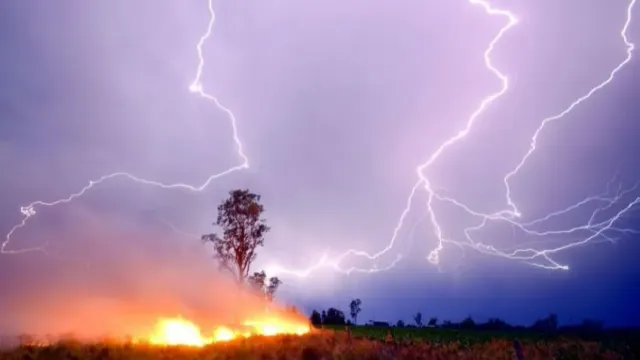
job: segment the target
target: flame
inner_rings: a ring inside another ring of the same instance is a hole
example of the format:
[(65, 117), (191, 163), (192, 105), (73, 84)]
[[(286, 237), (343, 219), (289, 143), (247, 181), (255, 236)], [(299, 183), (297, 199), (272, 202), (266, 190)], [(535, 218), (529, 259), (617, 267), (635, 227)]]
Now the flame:
[(291, 334), (302, 335), (309, 332), (310, 329), (308, 324), (304, 324), (299, 322), (288, 322), (273, 318), (265, 321), (245, 321), (244, 325), (254, 328), (257, 333), (266, 336), (272, 336), (280, 334)]
[(224, 341), (228, 341), (232, 340), (236, 337), (236, 333), (235, 333), (231, 330), (225, 327), (218, 327), (214, 332), (213, 338), (213, 342)]
[(150, 344), (167, 345), (177, 345), (202, 346), (207, 343), (206, 339), (202, 336), (198, 327), (194, 324), (185, 320), (177, 318), (178, 319), (163, 319), (158, 322), (155, 332), (149, 337)]
[(308, 333), (310, 330), (309, 324), (304, 321), (272, 317), (258, 320), (248, 320), (243, 323), (245, 329), (233, 329), (229, 327), (220, 326), (214, 329), (210, 337), (203, 335), (199, 327), (192, 322), (182, 318), (172, 318), (160, 319), (157, 323), (153, 332), (147, 339), (148, 343), (156, 345), (164, 345), (173, 346), (178, 345), (200, 347), (213, 343), (233, 340), (242, 337), (248, 337), (256, 335), (267, 336), (272, 336), (284, 334), (302, 335)]

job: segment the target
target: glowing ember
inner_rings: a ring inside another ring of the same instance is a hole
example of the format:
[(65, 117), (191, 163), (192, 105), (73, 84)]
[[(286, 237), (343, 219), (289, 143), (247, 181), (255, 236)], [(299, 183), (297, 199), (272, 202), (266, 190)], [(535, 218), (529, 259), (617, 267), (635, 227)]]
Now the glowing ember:
[(217, 327), (212, 333), (211, 337), (203, 336), (199, 328), (193, 323), (181, 318), (173, 318), (171, 319), (162, 319), (158, 322), (154, 331), (148, 339), (149, 344), (162, 345), (176, 345), (195, 346), (199, 347), (216, 342), (229, 341), (241, 337), (249, 337), (254, 335), (271, 336), (286, 334), (302, 335), (309, 332), (310, 328), (308, 324), (301, 320), (295, 321), (275, 318), (271, 318), (262, 320), (248, 320), (243, 323), (249, 329), (233, 329), (226, 327)]

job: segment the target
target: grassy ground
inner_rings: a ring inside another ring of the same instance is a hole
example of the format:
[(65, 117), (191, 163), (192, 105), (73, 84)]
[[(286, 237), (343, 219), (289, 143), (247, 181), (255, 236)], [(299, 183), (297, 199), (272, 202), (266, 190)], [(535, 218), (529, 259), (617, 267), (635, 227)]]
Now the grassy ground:
[[(546, 340), (548, 335), (532, 333), (519, 333), (499, 331), (478, 331), (451, 329), (429, 328), (393, 328), (366, 326), (350, 326), (350, 330), (353, 336), (374, 339), (384, 339), (390, 330), (395, 339), (402, 340), (424, 340), (432, 342), (438, 342), (459, 341), (472, 343), (489, 341), (493, 339), (499, 339), (512, 340), (516, 338), (520, 339), (537, 340)], [(328, 326), (324, 329), (342, 332), (346, 330), (344, 326)]]
[[(470, 342), (450, 340), (436, 342), (414, 337), (396, 341), (374, 340), (349, 336), (343, 331), (322, 330), (313, 334), (302, 336), (257, 337), (216, 344), (202, 348), (172, 347), (157, 347), (141, 345), (83, 344), (69, 342), (47, 347), (20, 347), (0, 352), (0, 360), (68, 359), (73, 360), (117, 360), (131, 359), (135, 360), (168, 359), (220, 360), (224, 359), (269, 360), (287, 360), (291, 359), (316, 360), (342, 359), (351, 360), (382, 359), (386, 360), (397, 359), (487, 359), (496, 360), (516, 358), (516, 353), (512, 342), (505, 339), (486, 339), (486, 341)], [(557, 339), (550, 341), (537, 341), (525, 339), (520, 342), (523, 359), (634, 359), (634, 355), (606, 348), (596, 342)], [(406, 329), (407, 333), (437, 335), (436, 330), (428, 329)], [(356, 334), (361, 330), (354, 328)]]
[[(466, 346), (498, 340), (512, 342), (516, 340), (523, 342), (543, 344), (550, 343), (597, 343), (600, 347), (613, 350), (611, 351), (637, 354), (640, 359), (640, 333), (636, 330), (612, 330), (604, 332), (590, 333), (568, 332), (550, 333), (540, 333), (529, 331), (521, 331), (513, 330), (509, 331), (471, 330), (431, 328), (426, 327), (420, 328), (393, 328), (366, 326), (350, 326), (349, 331), (353, 337), (374, 340), (383, 340), (391, 335), (396, 342), (406, 342), (425, 341), (434, 344), (456, 342)], [(346, 332), (345, 326), (328, 326), (324, 329), (338, 332)]]

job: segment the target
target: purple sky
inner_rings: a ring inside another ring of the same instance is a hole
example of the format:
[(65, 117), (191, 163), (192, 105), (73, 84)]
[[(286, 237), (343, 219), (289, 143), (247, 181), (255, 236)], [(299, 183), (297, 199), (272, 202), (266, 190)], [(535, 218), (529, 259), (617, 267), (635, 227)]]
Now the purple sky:
[[(231, 188), (246, 187), (262, 195), (272, 229), (256, 263), (256, 270), (274, 265), (300, 269), (316, 263), (325, 251), (335, 255), (353, 248), (375, 253), (387, 246), (417, 176), (415, 169), (447, 139), (462, 129), (483, 98), (500, 89), (500, 81), (484, 67), (483, 52), (506, 21), (464, 1), (233, 1), (213, 1), (217, 16), (212, 37), (204, 44), (203, 87), (234, 111), (250, 168), (216, 180), (201, 193), (148, 187), (122, 178), (106, 181), (71, 203), (43, 209), (12, 237), (11, 250), (48, 243), (55, 259), (36, 253), (0, 256), (0, 317), (8, 316), (4, 332), (31, 330), (35, 307), (40, 320), (55, 312), (79, 319), (76, 303), (87, 304), (87, 314), (101, 308), (104, 299), (121, 304), (145, 304), (162, 297), (162, 311), (184, 312), (204, 310), (223, 289), (207, 248), (191, 236), (211, 232), (217, 206)], [(239, 164), (227, 116), (211, 103), (187, 91), (198, 64), (196, 45), (209, 20), (206, 1), (59, 1), (45, 4), (28, 1), (0, 3), (0, 108), (1, 228), (6, 233), (21, 220), (18, 208), (35, 200), (51, 201), (64, 198), (106, 174), (122, 171), (166, 183), (201, 184), (208, 176)], [(387, 273), (343, 275), (326, 267), (303, 279), (282, 273), (281, 300), (305, 308), (337, 306), (346, 310), (350, 298), (361, 297), (364, 306), (360, 319), (409, 320), (416, 311), (446, 319), (499, 316), (513, 322), (528, 323), (550, 312), (559, 313), (561, 322), (597, 316), (610, 324), (639, 324), (637, 276), (640, 270), (634, 258), (640, 248), (633, 235), (616, 233), (617, 243), (594, 243), (557, 254), (556, 261), (572, 266), (570, 271), (548, 271), (446, 243), (438, 267), (425, 260), (438, 243), (427, 220), (410, 232), (415, 221), (425, 214), (426, 193), (421, 191), (394, 248), (379, 259), (378, 267), (388, 266), (400, 253), (404, 260)], [(502, 1), (491, 4), (511, 10), (520, 20), (496, 46), (492, 61), (510, 80), (510, 89), (479, 118), (468, 138), (448, 149), (427, 172), (433, 187), (481, 212), (492, 213), (506, 208), (503, 178), (526, 153), (532, 135), (544, 117), (555, 115), (606, 78), (627, 55), (620, 34), (629, 0)], [(639, 108), (633, 101), (640, 70), (633, 59), (610, 85), (540, 134), (539, 148), (512, 183), (513, 197), (528, 222), (605, 190), (609, 180), (620, 170), (612, 189), (631, 187), (640, 177), (636, 158)], [(457, 210), (436, 204), (447, 237), (462, 241), (462, 229), (476, 224)], [(491, 226), (479, 238), (483, 243), (507, 248), (531, 241), (503, 225)], [(587, 207), (549, 224), (551, 228), (568, 228), (584, 223), (594, 209)], [(340, 265), (370, 267), (374, 263), (349, 256)], [(631, 213), (617, 225), (630, 229), (638, 222)], [(574, 241), (569, 237), (551, 237), (547, 247)], [(634, 22), (627, 33), (632, 42), (640, 35), (640, 29)], [(639, 194), (638, 190), (619, 202), (625, 206)]]

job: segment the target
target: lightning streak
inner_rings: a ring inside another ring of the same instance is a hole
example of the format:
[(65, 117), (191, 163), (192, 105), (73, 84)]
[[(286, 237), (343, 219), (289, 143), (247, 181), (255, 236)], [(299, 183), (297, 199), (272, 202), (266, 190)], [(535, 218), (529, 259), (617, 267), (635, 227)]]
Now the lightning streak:
[(20, 208), (22, 220), (9, 231), (0, 248), (0, 254), (14, 254), (35, 251), (47, 253), (45, 248), (48, 243), (36, 247), (11, 250), (7, 248), (15, 232), (26, 225), (29, 219), (36, 215), (36, 207), (50, 207), (70, 202), (82, 196), (97, 185), (114, 178), (125, 178), (141, 184), (168, 189), (179, 189), (200, 192), (210, 185), (214, 180), (249, 167), (249, 160), (243, 150), (243, 146), (238, 134), (236, 117), (230, 109), (221, 104), (215, 96), (205, 92), (201, 82), (202, 74), (205, 62), (202, 48), (207, 39), (211, 36), (215, 19), (215, 13), (213, 7), (212, 0), (208, 0), (208, 9), (210, 17), (206, 31), (199, 40), (196, 47), (199, 62), (194, 80), (190, 83), (189, 90), (193, 93), (198, 95), (206, 100), (213, 102), (216, 107), (227, 115), (230, 121), (232, 129), (232, 134), (236, 147), (237, 154), (241, 160), (240, 164), (210, 176), (201, 185), (191, 185), (184, 183), (174, 183), (166, 184), (159, 181), (145, 179), (126, 172), (116, 172), (103, 176), (96, 180), (91, 181), (79, 191), (67, 197), (50, 202), (36, 201)]
[(540, 125), (535, 132), (532, 138), (529, 149), (515, 168), (505, 176), (504, 181), (506, 192), (507, 202), (511, 209), (512, 214), (519, 217), (521, 215), (511, 197), (511, 190), (509, 184), (509, 180), (519, 172), (536, 149), (537, 140), (539, 135), (547, 124), (553, 121), (559, 120), (568, 114), (576, 107), (591, 97), (592, 95), (606, 86), (612, 81), (617, 73), (632, 59), (632, 55), (635, 45), (628, 40), (627, 32), (632, 20), (632, 11), (636, 0), (632, 0), (627, 7), (626, 20), (620, 33), (626, 47), (626, 57), (620, 64), (613, 69), (607, 79), (591, 89), (584, 95), (580, 97), (572, 103), (563, 111), (556, 115), (543, 119)]
[[(330, 268), (343, 273), (361, 272), (370, 273), (388, 270), (396, 265), (404, 256), (398, 254), (389, 266), (378, 267), (376, 261), (383, 255), (393, 249), (419, 190), (427, 192), (427, 215), (422, 218), (430, 221), (437, 239), (437, 245), (426, 258), (434, 264), (439, 264), (439, 252), (444, 248), (444, 244), (452, 244), (462, 248), (471, 248), (485, 254), (526, 262), (532, 265), (549, 269), (569, 269), (549, 257), (555, 253), (591, 242), (602, 241), (613, 241), (612, 232), (622, 235), (639, 232), (632, 229), (615, 227), (616, 222), (628, 215), (640, 202), (640, 196), (628, 202), (626, 206), (619, 206), (624, 199), (636, 189), (638, 185), (628, 189), (619, 188), (613, 195), (610, 190), (611, 183), (607, 185), (607, 191), (596, 196), (589, 197), (564, 209), (550, 213), (541, 218), (526, 222), (518, 221), (522, 216), (511, 196), (510, 182), (519, 172), (536, 149), (537, 139), (547, 124), (566, 116), (575, 108), (611, 82), (619, 71), (632, 59), (634, 44), (629, 41), (626, 34), (632, 20), (632, 10), (637, 0), (631, 0), (627, 8), (626, 20), (620, 34), (626, 46), (626, 58), (614, 68), (606, 79), (573, 102), (559, 114), (543, 119), (531, 139), (530, 147), (516, 167), (505, 176), (503, 180), (506, 190), (507, 209), (491, 214), (487, 214), (474, 210), (453, 198), (442, 195), (433, 189), (426, 172), (449, 147), (467, 138), (478, 118), (499, 98), (509, 90), (509, 79), (492, 64), (491, 55), (496, 45), (508, 30), (517, 24), (517, 17), (509, 11), (492, 7), (486, 0), (469, 0), (470, 4), (481, 7), (488, 15), (505, 18), (506, 22), (489, 44), (484, 53), (484, 62), (487, 69), (494, 74), (501, 84), (500, 89), (483, 99), (478, 107), (469, 117), (464, 128), (441, 144), (425, 161), (416, 168), (418, 180), (411, 190), (388, 245), (377, 253), (371, 254), (360, 250), (350, 249), (333, 259), (325, 253), (317, 263), (305, 270), (295, 271), (275, 264), (266, 269), (273, 275), (281, 273), (304, 277), (321, 268)], [(169, 184), (143, 179), (124, 172), (119, 172), (103, 176), (66, 198), (51, 202), (37, 201), (21, 208), (23, 220), (11, 229), (2, 245), (2, 254), (37, 250), (44, 251), (44, 246), (36, 248), (17, 250), (6, 249), (14, 232), (25, 226), (28, 220), (36, 214), (36, 207), (56, 205), (73, 201), (95, 186), (111, 178), (124, 177), (139, 183), (164, 188), (177, 188), (200, 192), (216, 179), (250, 166), (238, 136), (235, 117), (232, 111), (222, 105), (214, 96), (204, 92), (201, 82), (204, 60), (201, 47), (211, 35), (215, 17), (212, 0), (208, 0), (210, 19), (207, 30), (198, 42), (197, 51), (199, 62), (195, 78), (189, 87), (190, 91), (214, 103), (216, 107), (226, 113), (231, 121), (234, 139), (241, 164), (209, 177), (201, 186), (195, 186), (181, 183)], [(541, 239), (531, 243), (539, 245), (558, 240), (560, 236), (572, 235), (579, 238), (566, 244), (539, 250), (532, 248), (519, 248), (501, 249), (476, 241), (472, 235), (483, 229), (491, 222), (501, 222), (511, 226), (514, 232), (519, 231), (524, 235)], [(465, 235), (463, 241), (456, 241), (445, 237), (433, 206), (436, 201), (449, 204), (480, 221), (476, 225), (463, 229)], [(568, 228), (538, 230), (552, 219), (566, 215), (574, 211), (596, 204), (587, 222), (583, 225)], [(339, 264), (348, 256), (362, 257), (374, 261), (373, 267), (366, 269), (356, 267), (344, 268)], [(616, 208), (614, 215), (599, 219), (601, 213)]]
[[(426, 161), (417, 167), (418, 180), (411, 190), (404, 209), (401, 214), (388, 245), (379, 252), (372, 254), (351, 248), (330, 262), (325, 255), (316, 265), (304, 271), (294, 271), (275, 267), (285, 273), (305, 277), (313, 270), (323, 267), (329, 267), (348, 274), (354, 271), (369, 272), (382, 271), (377, 268), (369, 269), (342, 268), (338, 265), (348, 255), (360, 256), (374, 261), (394, 248), (395, 243), (409, 213), (418, 190), (423, 189), (427, 194), (427, 217), (430, 221), (437, 239), (437, 245), (426, 258), (434, 264), (439, 264), (439, 253), (447, 242), (463, 248), (471, 248), (485, 254), (526, 262), (534, 266), (555, 270), (569, 268), (552, 259), (549, 255), (594, 241), (614, 241), (608, 234), (613, 233), (626, 234), (639, 232), (632, 229), (614, 227), (616, 222), (629, 214), (635, 206), (640, 203), (640, 197), (635, 198), (612, 215), (602, 220), (596, 221), (598, 215), (619, 205), (638, 185), (628, 189), (619, 188), (615, 195), (610, 195), (608, 183), (606, 193), (585, 199), (564, 209), (553, 212), (539, 219), (523, 223), (516, 220), (522, 216), (511, 196), (510, 180), (521, 170), (536, 148), (537, 139), (546, 125), (553, 121), (561, 119), (594, 94), (612, 82), (618, 72), (631, 61), (634, 44), (627, 38), (627, 32), (632, 20), (632, 11), (636, 0), (631, 0), (626, 10), (626, 19), (620, 33), (626, 47), (626, 58), (614, 68), (606, 79), (573, 102), (559, 114), (543, 119), (533, 136), (529, 149), (515, 168), (504, 177), (504, 181), (508, 208), (493, 214), (486, 214), (475, 211), (453, 198), (442, 196), (432, 188), (426, 173), (430, 166), (451, 146), (465, 139), (471, 131), (474, 124), (487, 108), (509, 90), (509, 79), (492, 64), (491, 54), (497, 44), (507, 31), (517, 24), (517, 19), (514, 14), (506, 10), (494, 8), (486, 0), (468, 0), (473, 5), (480, 6), (488, 15), (502, 17), (508, 20), (491, 41), (483, 54), (486, 68), (495, 75), (501, 84), (500, 89), (484, 98), (477, 109), (469, 117), (464, 128), (437, 148)], [(517, 248), (507, 251), (475, 241), (471, 234), (485, 228), (489, 222), (505, 222), (524, 235), (547, 239), (533, 242), (535, 244), (545, 244), (563, 235), (575, 235), (578, 239), (563, 245), (540, 250), (532, 248)], [(465, 238), (462, 242), (445, 238), (433, 207), (434, 201), (451, 204), (468, 214), (480, 220), (478, 224), (464, 229)], [(569, 228), (554, 230), (537, 230), (533, 227), (544, 225), (550, 220), (570, 213), (575, 210), (599, 203), (586, 224)], [(394, 262), (384, 269), (393, 267), (399, 261), (398, 257)]]

